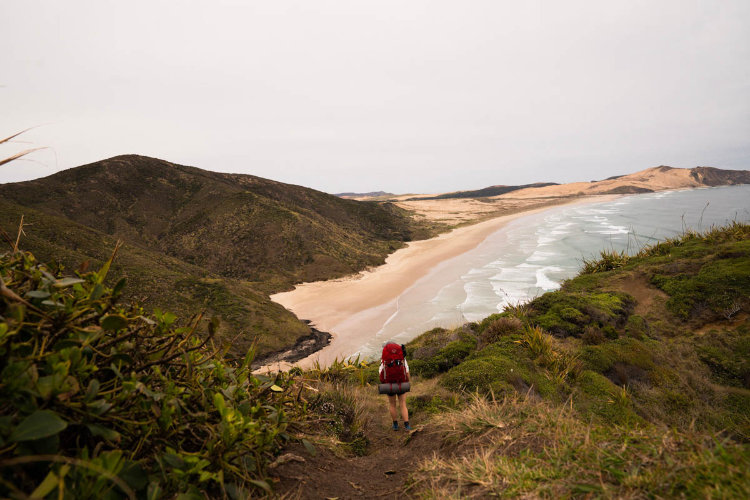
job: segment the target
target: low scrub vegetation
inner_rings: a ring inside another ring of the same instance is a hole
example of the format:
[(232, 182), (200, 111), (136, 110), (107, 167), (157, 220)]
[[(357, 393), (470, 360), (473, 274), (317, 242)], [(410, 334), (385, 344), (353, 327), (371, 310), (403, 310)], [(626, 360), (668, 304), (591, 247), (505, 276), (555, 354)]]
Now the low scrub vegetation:
[[(407, 399), (415, 432), (399, 442), (405, 447), (416, 441), (422, 457), (411, 469), (405, 493), (416, 496), (447, 498), (500, 496), (553, 497), (633, 497), (744, 498), (750, 496), (750, 318), (748, 314), (747, 225), (736, 224), (700, 235), (693, 233), (641, 251), (617, 264), (591, 262), (588, 270), (554, 291), (476, 323), (453, 329), (434, 328), (405, 345), (414, 383)], [(352, 460), (379, 460), (393, 433), (383, 397), (377, 395), (377, 364), (355, 358), (269, 378), (251, 374), (252, 351), (243, 361), (227, 362), (214, 338), (216, 323), (195, 317), (179, 325), (173, 314), (158, 312), (150, 317), (137, 307), (116, 305), (124, 285), (104, 286), (111, 260), (99, 271), (63, 278), (36, 262), (31, 254), (9, 252), (1, 260), (0, 353), (3, 357), (0, 426), (0, 488), (7, 497), (158, 497), (178, 494), (241, 497), (272, 492), (274, 482), (267, 479), (267, 465), (288, 442), (307, 456), (291, 458), (316, 475), (315, 449), (328, 448), (324, 463), (345, 466)]]
[(149, 317), (140, 308), (116, 304), (126, 282), (119, 280), (112, 289), (103, 284), (113, 260), (109, 259), (100, 270), (63, 278), (37, 262), (33, 256), (16, 250), (0, 255), (0, 378), (0, 496), (19, 498), (158, 498), (184, 494), (192, 498), (205, 495), (243, 498), (255, 492), (271, 492), (265, 477), (266, 464), (288, 438), (288, 422), (303, 411), (303, 405), (292, 394), (293, 378), (285, 374), (270, 378), (251, 374), (252, 349), (242, 361), (230, 365), (222, 356), (226, 348), (213, 342), (217, 321), (204, 321), (200, 314), (181, 324), (173, 314), (158, 311)]

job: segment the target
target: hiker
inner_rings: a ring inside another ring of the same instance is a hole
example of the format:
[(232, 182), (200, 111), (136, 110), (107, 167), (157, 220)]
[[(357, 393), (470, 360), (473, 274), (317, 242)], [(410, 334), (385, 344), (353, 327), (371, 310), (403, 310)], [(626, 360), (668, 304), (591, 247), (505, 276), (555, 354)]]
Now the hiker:
[(399, 345), (392, 342), (387, 342), (383, 349), (379, 371), (379, 375), (381, 384), (389, 384), (390, 391), (386, 392), (389, 402), (389, 411), (392, 418), (394, 431), (398, 431), (399, 427), (398, 422), (398, 418), (397, 401), (404, 423), (404, 427), (407, 431), (411, 430), (408, 411), (406, 405), (406, 392), (410, 389), (409, 384), (404, 384), (410, 381), (408, 364), (405, 358), (406, 350), (404, 345)]

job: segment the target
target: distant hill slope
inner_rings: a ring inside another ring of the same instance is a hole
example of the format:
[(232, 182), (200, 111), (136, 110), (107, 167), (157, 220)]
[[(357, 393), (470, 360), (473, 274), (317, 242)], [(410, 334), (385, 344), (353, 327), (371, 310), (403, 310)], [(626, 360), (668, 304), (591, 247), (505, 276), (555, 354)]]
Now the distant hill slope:
[(632, 174), (611, 177), (602, 181), (580, 182), (544, 187), (533, 187), (513, 192), (513, 197), (565, 196), (611, 194), (629, 194), (674, 189), (743, 184), (750, 184), (750, 170), (725, 170), (711, 167), (677, 168), (666, 166), (660, 166), (646, 169)]
[(556, 186), (556, 183), (535, 183), (531, 184), (512, 186), (498, 185), (476, 190), (452, 192), (433, 196), (408, 198), (407, 201), (420, 200), (462, 199), (463, 198), (478, 198), (498, 196), (522, 189), (543, 187), (550, 186)]
[(248, 175), (216, 173), (141, 156), (127, 155), (97, 162), (33, 181), (0, 185), (1, 227), (12, 233), (22, 213), (33, 226), (26, 230), (30, 237), (25, 241), (40, 258), (51, 259), (66, 256), (65, 265), (76, 266), (86, 259), (102, 260), (119, 238), (126, 243), (120, 262), (123, 271), (140, 284), (149, 305), (170, 306), (180, 312), (194, 311), (204, 305), (233, 323), (234, 330), (243, 325), (246, 332), (286, 337), (284, 342), (267, 338), (261, 344), (266, 349), (278, 348), (309, 330), (300, 322), (288, 332), (293, 316), (268, 300), (267, 293), (287, 288), (296, 282), (324, 279), (348, 274), (383, 262), (386, 255), (407, 241), (431, 235), (429, 227), (415, 225), (404, 210), (392, 205), (347, 200), (313, 190)]
[(387, 196), (393, 196), (393, 193), (382, 191), (375, 191), (371, 192), (361, 193), (350, 192), (336, 193), (335, 196), (351, 199), (362, 198), (373, 198)]

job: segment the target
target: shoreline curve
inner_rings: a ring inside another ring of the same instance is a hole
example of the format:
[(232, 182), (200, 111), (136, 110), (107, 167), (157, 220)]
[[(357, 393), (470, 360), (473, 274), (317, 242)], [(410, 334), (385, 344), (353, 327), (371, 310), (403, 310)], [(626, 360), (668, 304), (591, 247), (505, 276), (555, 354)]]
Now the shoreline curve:
[(475, 248), (489, 236), (502, 228), (513, 220), (562, 206), (584, 204), (612, 200), (623, 195), (594, 195), (501, 216), (451, 230), (430, 239), (411, 242), (389, 255), (383, 265), (346, 277), (324, 281), (308, 282), (297, 285), (294, 290), (271, 295), (271, 299), (291, 311), (298, 317), (307, 318), (316, 329), (331, 333), (331, 342), (319, 350), (293, 363), (281, 362), (264, 366), (258, 371), (283, 371), (292, 367), (311, 368), (316, 362), (325, 367), (336, 359), (347, 358), (370, 338), (370, 333), (356, 326), (369, 323), (382, 324), (393, 314), (398, 297), (439, 264)]

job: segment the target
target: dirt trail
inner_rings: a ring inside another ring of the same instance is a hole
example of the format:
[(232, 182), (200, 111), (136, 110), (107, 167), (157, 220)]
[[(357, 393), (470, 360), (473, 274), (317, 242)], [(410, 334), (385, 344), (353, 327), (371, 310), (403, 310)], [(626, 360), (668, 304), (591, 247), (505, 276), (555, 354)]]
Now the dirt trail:
[(318, 447), (316, 456), (311, 458), (302, 445), (295, 445), (284, 451), (305, 459), (305, 462), (291, 461), (272, 470), (271, 474), (275, 481), (274, 489), (281, 496), (287, 498), (314, 499), (336, 498), (340, 499), (367, 498), (411, 498), (405, 490), (407, 478), (422, 459), (432, 455), (440, 446), (440, 440), (428, 434), (424, 427), (415, 424), (412, 432), (405, 431), (402, 426), (399, 431), (393, 431), (386, 414), (366, 431), (370, 442), (367, 455), (362, 457), (339, 458), (326, 448)]

